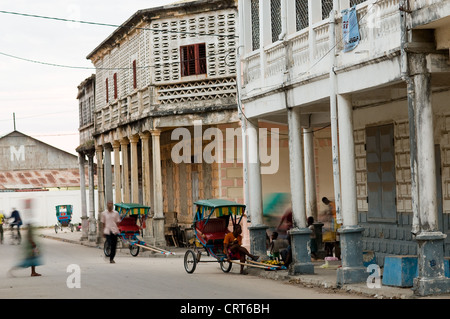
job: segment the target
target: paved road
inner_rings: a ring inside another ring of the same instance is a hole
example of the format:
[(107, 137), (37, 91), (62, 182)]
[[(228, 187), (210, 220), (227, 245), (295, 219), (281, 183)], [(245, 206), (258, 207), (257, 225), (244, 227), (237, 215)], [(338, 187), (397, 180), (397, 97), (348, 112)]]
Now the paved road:
[[(223, 273), (216, 263), (200, 263), (194, 274), (186, 274), (183, 265), (183, 258), (151, 258), (147, 255), (132, 257), (126, 249), (117, 253), (116, 264), (111, 264), (103, 257), (102, 250), (94, 248), (42, 238), (38, 238), (45, 264), (36, 269), (43, 277), (30, 277), (30, 269), (20, 269), (13, 272), (14, 277), (8, 277), (7, 271), (19, 260), (22, 246), (0, 245), (0, 298), (70, 298), (74, 299), (97, 298), (107, 298), (130, 299), (139, 298), (162, 299), (230, 299), (270, 299), (311, 298), (315, 299), (338, 298), (360, 298), (358, 295), (340, 294), (303, 287), (249, 275), (244, 276), (237, 273), (238, 267), (228, 274)], [(67, 280), (72, 285), (80, 283), (81, 288), (68, 288)], [(80, 271), (79, 282), (75, 278), (77, 266)]]

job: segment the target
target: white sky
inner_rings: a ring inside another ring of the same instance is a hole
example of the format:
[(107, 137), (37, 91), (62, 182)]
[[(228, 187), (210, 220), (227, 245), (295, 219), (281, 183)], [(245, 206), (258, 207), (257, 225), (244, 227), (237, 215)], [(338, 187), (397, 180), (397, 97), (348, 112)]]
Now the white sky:
[[(78, 126), (79, 122), (77, 92), (77, 86), (85, 79), (95, 72), (95, 70), (81, 70), (42, 65), (15, 59), (0, 54), (0, 137), (13, 131), (13, 112), (16, 115), (16, 130), (76, 155), (75, 149), (79, 144)], [(93, 66), (86, 56), (114, 31), (114, 27), (98, 26), (20, 16), (0, 13), (0, 52), (28, 59), (56, 64), (89, 67)], [(176, 0), (129, 0), (125, 1), (107, 0), (35, 0), (0, 0), (0, 10), (77, 20), (121, 25), (138, 10), (172, 3)]]

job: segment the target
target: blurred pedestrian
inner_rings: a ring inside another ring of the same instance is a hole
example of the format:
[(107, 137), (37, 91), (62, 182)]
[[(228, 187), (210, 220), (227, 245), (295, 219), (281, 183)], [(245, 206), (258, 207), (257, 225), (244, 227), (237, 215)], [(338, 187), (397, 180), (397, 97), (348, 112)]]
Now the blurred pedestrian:
[(101, 215), (101, 221), (103, 224), (104, 234), (108, 242), (111, 249), (110, 258), (110, 263), (115, 263), (114, 258), (116, 254), (117, 241), (119, 232), (118, 224), (120, 223), (120, 216), (118, 212), (114, 210), (114, 205), (112, 201), (107, 201), (107, 210), (103, 211)]
[(21, 268), (26, 268), (31, 267), (31, 277), (40, 276), (42, 275), (36, 272), (36, 266), (42, 265), (42, 263), (39, 249), (35, 239), (34, 227), (31, 223), (27, 227), (27, 232), (26, 241), (23, 249), (24, 255), (22, 261), (18, 264), (9, 270), (9, 274), (13, 277), (12, 271)]
[(279, 224), (277, 228), (278, 235), (282, 238), (287, 238), (288, 236), (288, 231), (293, 228), (293, 215), (292, 208), (288, 208), (282, 216)]
[(17, 225), (17, 234), (19, 242), (19, 243), (21, 242), (21, 238), (20, 227), (23, 224), (22, 219), (19, 212), (16, 208), (13, 208), (13, 210), (9, 218), (10, 219), (14, 219), (12, 223), (11, 221), (9, 224), (12, 232), (15, 225), (16, 227)]

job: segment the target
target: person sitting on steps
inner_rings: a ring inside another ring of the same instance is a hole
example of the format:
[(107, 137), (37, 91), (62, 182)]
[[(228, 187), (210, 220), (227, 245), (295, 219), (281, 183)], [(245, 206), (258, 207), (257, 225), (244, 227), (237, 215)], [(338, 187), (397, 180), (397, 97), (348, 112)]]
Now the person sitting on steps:
[(228, 260), (239, 259), (242, 264), (241, 265), (240, 273), (245, 275), (244, 269), (245, 257), (248, 256), (255, 261), (259, 259), (259, 256), (253, 255), (244, 247), (240, 245), (242, 245), (242, 229), (240, 225), (235, 225), (233, 231), (227, 234), (224, 239), (224, 252), (226, 255)]

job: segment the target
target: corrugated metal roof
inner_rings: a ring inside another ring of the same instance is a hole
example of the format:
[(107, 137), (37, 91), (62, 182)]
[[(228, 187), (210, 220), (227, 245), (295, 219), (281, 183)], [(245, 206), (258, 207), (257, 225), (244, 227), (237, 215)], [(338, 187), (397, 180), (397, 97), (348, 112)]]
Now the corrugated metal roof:
[[(0, 171), (0, 190), (15, 189), (30, 189), (51, 188), (62, 187), (60, 188), (73, 187), (80, 187), (80, 174), (78, 169), (67, 169), (63, 170), (27, 170), (5, 171)], [(86, 185), (88, 185), (88, 173), (85, 174)], [(96, 185), (96, 179), (94, 179), (95, 183)]]

